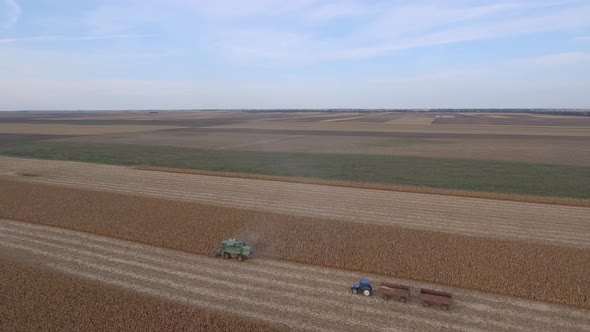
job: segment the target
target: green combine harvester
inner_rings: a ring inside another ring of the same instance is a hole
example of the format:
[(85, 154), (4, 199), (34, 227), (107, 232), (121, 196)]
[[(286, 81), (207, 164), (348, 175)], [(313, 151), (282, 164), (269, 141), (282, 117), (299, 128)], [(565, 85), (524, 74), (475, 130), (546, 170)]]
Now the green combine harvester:
[(240, 262), (245, 260), (250, 257), (253, 253), (252, 247), (246, 245), (244, 241), (232, 239), (222, 241), (221, 245), (212, 251), (209, 256), (216, 257), (223, 257), (224, 259), (237, 258)]

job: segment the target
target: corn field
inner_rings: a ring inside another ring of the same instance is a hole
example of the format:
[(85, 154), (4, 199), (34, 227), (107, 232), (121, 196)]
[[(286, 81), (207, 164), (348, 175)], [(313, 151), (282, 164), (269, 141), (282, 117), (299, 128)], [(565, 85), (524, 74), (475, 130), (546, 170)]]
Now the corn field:
[(285, 328), (251, 320), (227, 313), (223, 313), (149, 296), (134, 292), (71, 276), (50, 270), (45, 270), (0, 258), (0, 299), (0, 328), (6, 331), (134, 331), (253, 331), (279, 331)]
[(589, 308), (590, 286), (587, 275), (590, 270), (590, 250), (579, 248), (521, 241), (409, 229), (390, 225), (359, 224), (208, 205), (102, 192), (9, 181), (0, 181), (0, 217), (71, 229), (206, 255), (223, 238), (242, 238), (255, 247), (259, 255), (302, 263), (382, 274), (526, 298)]

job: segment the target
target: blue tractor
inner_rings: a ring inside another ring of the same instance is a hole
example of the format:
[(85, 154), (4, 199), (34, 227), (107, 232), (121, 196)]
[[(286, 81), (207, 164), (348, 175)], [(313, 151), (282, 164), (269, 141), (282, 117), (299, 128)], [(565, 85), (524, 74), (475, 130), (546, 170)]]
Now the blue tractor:
[(370, 281), (371, 280), (365, 279), (361, 279), (359, 283), (355, 283), (351, 288), (351, 292), (356, 295), (357, 294), (361, 293), (366, 296), (368, 296), (372, 295), (373, 291)]

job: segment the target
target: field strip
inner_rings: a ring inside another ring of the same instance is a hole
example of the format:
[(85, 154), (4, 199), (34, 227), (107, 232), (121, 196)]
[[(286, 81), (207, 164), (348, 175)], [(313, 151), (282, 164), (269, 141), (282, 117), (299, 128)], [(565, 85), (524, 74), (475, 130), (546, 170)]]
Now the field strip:
[[(89, 266), (101, 269), (101, 270), (110, 272), (115, 271), (119, 274), (127, 276), (133, 276), (138, 279), (145, 280), (152, 282), (158, 279), (153, 277), (149, 278), (142, 277), (132, 273), (126, 273), (111, 267), (102, 267), (102, 268), (98, 265), (91, 263), (87, 263), (83, 260), (73, 260), (80, 264)], [(454, 330), (467, 330), (456, 325), (452, 326), (443, 323), (439, 323), (438, 325), (452, 328)], [(26, 246), (21, 245), (19, 240), (19, 242), (13, 242), (11, 247), (23, 248), (27, 249)], [(361, 324), (364, 328), (369, 327), (373, 327), (370, 329), (381, 330), (388, 330), (386, 329), (376, 328), (370, 324), (364, 323)], [(184, 290), (188, 289), (191, 290), (192, 288), (186, 285), (179, 285), (176, 288)], [(527, 329), (516, 328), (518, 327), (507, 325), (512, 330), (525, 330)], [(160, 281), (166, 284), (170, 284), (170, 282), (166, 282), (167, 279), (159, 279)], [(203, 291), (199, 290), (194, 292), (202, 295)], [(499, 324), (493, 324), (496, 325), (500, 325), (507, 326), (504, 322)], [(323, 319), (326, 319), (326, 314), (322, 315)], [(478, 320), (479, 323), (486, 322), (483, 320)], [(251, 303), (254, 301), (245, 301)], [(359, 324), (356, 321), (352, 323)], [(29, 247), (28, 249), (35, 251)], [(9, 241), (8, 246), (11, 246)], [(323, 302), (322, 305), (326, 305)], [(280, 305), (278, 308), (281, 309)], [(302, 312), (307, 312), (305, 311), (299, 311)], [(385, 326), (388, 324), (384, 324)]]
[[(195, 189), (193, 187), (192, 192), (185, 192), (191, 189), (186, 189), (185, 188), (183, 192), (182, 184), (175, 186), (176, 190), (172, 190), (162, 189), (167, 185), (163, 184), (160, 188), (162, 194), (168, 194), (172, 198), (176, 199), (177, 198), (183, 198), (185, 195), (187, 199), (189, 198), (196, 199), (200, 197), (204, 197), (205, 198), (214, 195), (210, 193), (203, 193), (195, 192)], [(70, 183), (75, 184), (80, 184), (86, 186), (93, 184), (97, 186), (101, 185), (105, 186), (105, 184), (97, 183), (94, 181), (90, 180), (90, 182), (82, 182), (71, 179), (69, 180), (56, 180), (46, 179), (48, 180), (40, 179), (31, 179), (27, 178), (26, 180), (35, 182), (36, 181), (44, 183), (66, 184)], [(581, 221), (583, 217), (574, 215), (572, 217), (576, 218), (580, 217), (580, 222), (572, 225), (570, 220), (570, 228), (576, 232), (583, 231), (590, 229), (590, 225), (586, 222)], [(150, 184), (146, 185), (139, 181), (135, 182), (135, 186), (136, 185), (133, 189), (140, 193), (141, 193), (140, 188), (134, 188), (138, 186), (143, 187), (148, 186), (155, 187), (158, 181), (152, 181)], [(424, 208), (413, 212), (416, 214), (423, 214), (427, 215), (429, 214), (433, 214), (434, 211), (430, 211), (428, 207), (424, 207)], [(103, 180), (104, 182), (115, 183), (120, 183), (115, 179), (109, 179), (108, 175), (103, 174), (104, 179)], [(498, 224), (498, 216), (494, 217), (496, 214), (492, 214), (487, 218), (496, 221), (493, 225), (503, 226)], [(522, 220), (522, 222), (526, 222), (527, 220), (522, 218), (522, 217), (518, 215), (518, 209), (512, 213), (517, 217), (521, 217), (517, 220)], [(126, 191), (126, 192), (130, 190), (129, 185), (121, 185), (120, 189)], [(499, 219), (503, 221), (503, 224), (510, 223), (514, 223), (514, 220)], [(232, 192), (233, 196), (246, 196), (244, 195), (240, 195), (241, 193), (236, 190)], [(225, 199), (239, 200), (241, 197), (233, 197), (229, 197)], [(554, 220), (554, 224), (558, 226), (563, 223)], [(343, 198), (341, 199), (347, 203), (347, 198), (342, 195), (339, 196)], [(166, 184), (170, 186), (175, 183), (170, 181)], [(537, 231), (540, 226), (546, 225), (542, 223), (537, 225)], [(336, 206), (341, 205), (341, 202), (335, 201)], [(327, 195), (323, 195), (324, 199), (329, 198)], [(389, 218), (395, 218), (395, 216), (388, 215)], [(302, 202), (305, 204), (309, 205), (310, 202)], [(115, 189), (111, 183), (110, 188)], [(202, 191), (208, 191), (204, 187)], [(454, 212), (450, 210), (452, 212), (456, 214), (457, 213), (456, 209)], [(239, 203), (243, 203), (243, 198)], [(497, 214), (500, 214), (501, 218), (501, 210)], [(108, 185), (104, 188), (109, 189)], [(221, 194), (217, 193), (218, 194), (214, 194), (218, 196)], [(406, 211), (407, 214), (410, 214), (410, 212)], [(162, 195), (160, 196), (166, 197), (166, 195)], [(484, 208), (482, 212), (486, 212)], [(438, 212), (442, 213), (445, 211), (440, 211)], [(293, 198), (300, 198), (298, 197), (290, 197)], [(586, 211), (579, 211), (582, 212), (588, 212)], [(239, 189), (238, 187), (233, 189)], [(410, 204), (411, 206), (416, 204)], [(383, 206), (380, 207), (383, 209)], [(129, 176), (127, 179), (129, 180)], [(555, 210), (553, 214), (556, 212)], [(466, 215), (470, 216), (469, 214)], [(260, 201), (260, 199), (257, 200)]]
[[(589, 136), (587, 126), (579, 126), (567, 128), (562, 128), (558, 131), (553, 130), (550, 132), (546, 129), (556, 129), (551, 126), (509, 126), (464, 124), (444, 125), (437, 126), (418, 124), (401, 124), (401, 125), (378, 123), (353, 123), (333, 122), (329, 123), (311, 122), (302, 123), (282, 122), (276, 122), (258, 123), (223, 124), (206, 128), (209, 131), (256, 132), (304, 132), (313, 133), (332, 132), (350, 135), (350, 132), (362, 132), (367, 134), (390, 133), (388, 134), (399, 133), (444, 134), (496, 135), (507, 136), (543, 136), (547, 137), (562, 136), (580, 136), (585, 137)], [(517, 128), (518, 132), (514, 132)]]
[[(409, 321), (413, 324), (419, 323), (423, 324), (429, 322), (433, 326), (442, 326), (458, 330), (466, 330), (470, 328), (461, 325), (444, 323), (433, 320), (418, 319), (412, 316), (404, 316), (383, 310), (369, 310), (362, 306), (357, 306), (323, 298), (312, 298), (308, 296), (296, 295), (305, 291), (315, 295), (314, 289), (303, 286), (299, 290), (292, 286), (279, 291), (270, 290), (262, 284), (258, 287), (253, 287), (236, 280), (219, 280), (220, 270), (210, 276), (202, 276), (135, 262), (86, 253), (75, 249), (75, 256), (85, 255), (94, 260), (101, 259), (121, 264), (132, 266), (135, 272), (143, 269), (140, 275), (149, 273), (152, 279), (168, 280), (174, 277), (184, 277), (186, 284), (178, 286), (178, 289), (193, 289), (195, 294), (207, 293), (190, 286), (198, 282), (199, 286), (215, 289), (215, 293), (210, 293), (209, 296), (226, 298), (232, 301), (236, 301), (236, 295), (247, 298), (258, 298), (272, 295), (290, 300), (284, 305), (275, 303), (271, 305), (264, 301), (256, 303), (250, 300), (251, 304), (290, 313), (299, 313), (304, 318), (315, 317), (327, 322), (331, 327), (342, 321), (348, 326), (359, 326), (356, 328), (369, 328), (373, 330), (388, 330), (386, 322), (392, 318)], [(375, 317), (369, 322), (352, 319), (321, 311), (324, 306), (332, 306), (338, 309), (339, 314), (352, 309), (359, 312), (353, 313), (352, 318), (359, 314), (371, 314)], [(84, 259), (80, 260), (70, 259), (79, 264), (110, 271), (117, 270), (113, 263), (107, 263), (108, 267), (101, 266), (91, 263)], [(17, 245), (23, 242), (35, 242), (39, 245), (43, 241), (34, 241), (16, 237), (12, 245)], [(510, 329), (519, 328), (500, 322), (491, 322), (491, 324)], [(64, 250), (64, 246), (52, 245), (45, 243), (46, 246)], [(481, 320), (470, 318), (471, 323), (481, 323)], [(339, 294), (346, 294), (350, 297), (347, 291)], [(13, 237), (7, 236), (8, 242)], [(118, 274), (125, 274), (121, 269)], [(135, 277), (140, 279), (151, 280), (140, 277)], [(380, 325), (374, 325), (377, 321)]]
[[(321, 279), (316, 279), (315, 286), (308, 286), (309, 279), (314, 277), (309, 275), (304, 278), (304, 282), (297, 285), (298, 282), (289, 281), (289, 282), (264, 279), (265, 275), (258, 269), (251, 271), (257, 276), (249, 276), (245, 277), (239, 274), (230, 272), (226, 272), (223, 276), (231, 276), (230, 280), (236, 281), (240, 279), (240, 284), (249, 282), (259, 284), (266, 292), (296, 300), (302, 297), (291, 293), (280, 292), (287, 286), (292, 288), (299, 286), (298, 294), (306, 290), (313, 294), (342, 295), (342, 283), (349, 281), (352, 277), (327, 285), (323, 285), (329, 280)], [(552, 323), (554, 319), (527, 314), (528, 313), (515, 312), (505, 309), (495, 308), (489, 304), (481, 303), (474, 304), (469, 301), (457, 301), (465, 306), (479, 310), (479, 308), (485, 308), (482, 311), (503, 313), (506, 316), (513, 316), (524, 317), (545, 323)], [(124, 255), (128, 252), (115, 249), (88, 244), (85, 246), (93, 248), (93, 252), (89, 252), (84, 250), (79, 250), (75, 253), (84, 253), (89, 256), (94, 260), (99, 259), (104, 259), (117, 262), (121, 260), (109, 258), (112, 253), (119, 255)], [(147, 255), (134, 255), (133, 259), (141, 258), (145, 261), (149, 261), (161, 264), (167, 262), (161, 258)], [(209, 263), (213, 260), (207, 260), (198, 263), (198, 272), (210, 272), (212, 276), (217, 275), (218, 269), (205, 268), (203, 263)], [(44, 241), (29, 239), (25, 237), (21, 237), (10, 235), (6, 235), (6, 238), (13, 239), (19, 243), (26, 242), (34, 242), (38, 244)], [(345, 309), (347, 306), (355, 304), (348, 304), (343, 307), (341, 302), (323, 300), (321, 305), (329, 305)], [(194, 265), (184, 264), (178, 264), (174, 266), (179, 271), (183, 269), (191, 271), (195, 269)], [(63, 239), (60, 241), (80, 246), (84, 246), (84, 242), (76, 240)], [(12, 233), (31, 235), (30, 233), (9, 230), (5, 228), (0, 228), (7, 234)], [(51, 244), (48, 241), (44, 244), (66, 251), (72, 248)], [(573, 326), (556, 320), (557, 325), (563, 325), (567, 327)], [(60, 242), (55, 237), (47, 236), (44, 238)], [(387, 317), (391, 317), (391, 313), (386, 311), (382, 314)], [(106, 255), (96, 254), (96, 251), (106, 251)], [(282, 274), (282, 277), (289, 278), (291, 274)], [(140, 263), (136, 263), (130, 262), (129, 265), (143, 265)], [(225, 286), (231, 286), (231, 282), (227, 281)], [(338, 287), (332, 287), (335, 283)], [(319, 284), (322, 288), (316, 288)], [(272, 291), (272, 289), (278, 289), (278, 291)], [(35, 238), (42, 238), (36, 236), (32, 236)], [(191, 278), (191, 274), (186, 277)], [(219, 276), (215, 277), (219, 280)], [(511, 329), (517, 328), (513, 326)]]
[[(139, 183), (150, 181), (149, 182), (160, 187), (171, 187), (172, 182), (175, 188), (181, 188), (186, 186), (184, 181), (189, 180), (190, 183), (191, 178), (166, 177), (152, 174), (149, 178), (144, 175), (131, 172), (124, 175), (127, 177)], [(350, 189), (304, 184), (300, 184), (296, 185), (290, 184), (294, 192), (320, 192), (325, 198), (334, 198), (339, 197), (343, 200), (349, 200), (355, 196), (343, 195)], [(205, 178), (199, 179), (198, 184), (203, 190), (207, 190), (214, 186), (221, 186), (222, 188), (233, 189), (237, 193), (253, 191), (251, 180), (245, 180), (249, 182), (230, 182), (225, 185), (221, 178), (212, 176), (202, 176)], [(104, 182), (111, 182), (119, 180), (122, 174), (107, 171), (93, 172), (89, 170), (66, 170), (58, 176), (53, 174), (51, 175), (61, 178), (79, 178), (83, 173), (85, 176), (92, 175), (102, 175)], [(513, 211), (519, 211), (519, 208), (524, 211), (530, 210), (531, 205), (516, 204), (508, 205), (504, 202), (496, 202), (500, 204), (493, 204), (495, 201), (485, 200), (486, 204), (480, 208), (487, 212), (497, 211), (498, 206), (507, 206)], [(294, 196), (292, 192), (283, 193), (270, 181), (254, 180), (257, 185), (265, 189), (264, 194), (269, 195), (272, 193), (276, 200), (276, 195), (281, 195), (290, 197)], [(415, 202), (426, 196), (422, 194), (407, 194), (402, 197), (394, 197), (397, 199), (388, 201), (394, 204), (401, 198), (410, 198), (402, 201), (404, 205), (409, 204), (418, 208), (419, 204)], [(453, 200), (445, 199), (444, 202), (455, 207), (465, 207), (466, 203), (478, 204), (479, 200), (469, 201), (464, 199), (460, 201), (463, 206), (457, 204), (453, 204)], [(353, 188), (357, 193), (369, 195), (377, 193), (385, 193), (380, 191)], [(537, 205), (537, 209), (551, 211), (560, 210), (558, 206)], [(368, 200), (362, 203), (377, 206), (383, 203), (383, 200), (370, 201)], [(438, 197), (430, 195), (434, 201)], [(561, 223), (558, 219), (554, 223)]]
[[(405, 205), (428, 198), (436, 203), (440, 203), (454, 207), (466, 208), (466, 205), (477, 204), (479, 210), (502, 213), (502, 210), (498, 211), (498, 207), (506, 207), (512, 210), (521, 210), (529, 212), (531, 206), (543, 211), (541, 215), (555, 211), (572, 213), (571, 209), (562, 209), (558, 206), (550, 206), (539, 204), (522, 204), (511, 202), (463, 198), (457, 200), (431, 195), (404, 193), (400, 195), (387, 195), (387, 192), (376, 190), (352, 188), (335, 188), (328, 186), (305, 184), (289, 183), (288, 187), (292, 192), (285, 191), (284, 184), (270, 181), (243, 179), (231, 179), (213, 176), (185, 177), (179, 177), (174, 174), (154, 174), (154, 172), (144, 172), (117, 166), (96, 165), (80, 163), (70, 163), (73, 168), (60, 166), (60, 162), (51, 162), (57, 164), (49, 168), (44, 167), (38, 171), (43, 173), (48, 172), (47, 177), (87, 178), (91, 175), (99, 175), (107, 179), (101, 181), (120, 181), (122, 176), (139, 182), (143, 181), (158, 184), (158, 187), (166, 187), (166, 183), (174, 182), (174, 189), (180, 184), (193, 184), (205, 190), (210, 190), (212, 186), (221, 186), (226, 193), (228, 189), (244, 189), (255, 192), (258, 187), (264, 187), (266, 192), (272, 191), (273, 198), (278, 195), (291, 196), (295, 193), (317, 192), (323, 195), (337, 195), (342, 199), (352, 198), (357, 199), (364, 195), (373, 196), (377, 193), (393, 199), (381, 200), (394, 204), (400, 200)], [(26, 168), (26, 165), (13, 165), (14, 170)], [(360, 197), (342, 194), (347, 193), (358, 193)], [(29, 167), (33, 166), (30, 160), (20, 159), (28, 162)], [(372, 201), (363, 200), (364, 205)], [(412, 203), (416, 207), (423, 203)], [(560, 220), (552, 220), (557, 224)], [(584, 213), (589, 210), (581, 209)]]
[[(165, 249), (157, 247), (119, 240), (112, 238), (93, 235), (87, 233), (20, 222), (11, 221), (1, 218), (2, 223), (11, 227), (2, 229), (32, 235), (41, 232), (45, 238), (51, 238), (51, 234), (58, 236), (64, 242), (79, 245), (84, 244), (93, 249), (108, 248), (118, 254), (125, 253), (131, 250), (141, 249), (141, 254), (135, 254), (136, 257), (158, 262), (176, 260), (184, 267), (193, 267), (197, 265), (201, 268), (206, 265), (218, 268), (227, 266), (226, 262), (219, 260), (212, 260), (197, 255)], [(281, 261), (256, 259), (251, 261), (246, 265), (239, 265), (243, 269), (255, 274), (262, 272), (268, 275), (275, 275), (294, 284), (303, 282), (306, 286), (308, 279), (312, 278), (324, 288), (334, 288), (335, 284), (339, 287), (344, 283), (359, 276), (358, 272), (353, 272), (285, 262)], [(524, 300), (508, 301), (512, 298), (497, 296), (479, 292), (470, 291), (464, 292), (460, 289), (453, 288), (452, 292), (474, 300), (479, 303), (502, 304), (502, 308), (509, 304), (522, 308), (533, 306), (539, 311), (544, 311), (554, 317), (562, 315), (580, 318), (587, 316), (584, 311), (576, 311), (566, 307), (550, 305), (540, 302), (522, 301)], [(413, 285), (413, 281), (406, 280), (402, 282), (416, 287), (425, 285), (423, 283)], [(432, 285), (428, 287), (436, 287)]]
[[(303, 316), (311, 329), (337, 327), (349, 330), (404, 330), (419, 326), (424, 330), (434, 330), (440, 328), (452, 330), (529, 330), (534, 327), (538, 330), (569, 330), (590, 331), (590, 315), (588, 311), (556, 305), (542, 305), (535, 309), (536, 302), (473, 292), (474, 297), (456, 295), (456, 308), (448, 312), (423, 308), (415, 300), (405, 305), (394, 302), (385, 302), (377, 298), (356, 297), (349, 294), (348, 289), (350, 283), (363, 275), (356, 273), (269, 260), (254, 259), (245, 263), (221, 260), (62, 229), (4, 220), (0, 220), (0, 246), (21, 250), (40, 257), (41, 261), (79, 274), (84, 271), (86, 277), (136, 285), (164, 297), (171, 298), (170, 294), (190, 300), (198, 305), (216, 308), (237, 301), (245, 305), (236, 306), (240, 308), (253, 307), (257, 310), (244, 315), (277, 323), (278, 318), (284, 319), (281, 323), (291, 326)], [(379, 276), (369, 276), (374, 280), (378, 280)], [(547, 317), (548, 312), (552, 312), (555, 316)], [(515, 301), (522, 306), (511, 305)], [(272, 317), (260, 318), (262, 314)], [(397, 321), (392, 326), (391, 320)]]
[[(199, 281), (199, 286), (207, 286), (215, 291), (209, 291), (206, 289), (192, 287), (191, 284), (180, 284), (169, 280), (171, 276), (165, 276), (162, 278), (151, 275), (147, 277), (144, 276), (145, 272), (140, 273), (130, 272), (111, 266), (107, 266), (91, 263), (83, 259), (76, 259), (69, 255), (57, 255), (35, 249), (32, 247), (20, 244), (22, 241), (31, 242), (23, 239), (18, 239), (13, 242), (4, 240), (3, 245), (10, 247), (31, 251), (35, 253), (68, 261), (87, 267), (97, 269), (103, 272), (115, 272), (115, 274), (121, 275), (153, 283), (167, 285), (182, 291), (191, 290), (195, 294), (201, 295), (205, 294), (211, 297), (218, 298), (218, 297), (227, 299), (234, 303), (238, 302), (275, 309), (270, 315), (281, 315), (297, 313), (303, 315), (300, 319), (304, 319), (308, 320), (311, 316), (326, 322), (331, 326), (335, 326), (345, 321), (346, 325), (358, 326), (357, 328), (386, 331), (391, 330), (398, 330), (398, 328), (387, 328), (388, 324), (384, 324), (389, 318), (394, 318), (395, 315), (383, 316), (382, 326), (374, 325), (375, 319), (368, 322), (350, 318), (345, 316), (334, 316), (327, 312), (317, 313), (322, 307), (331, 303), (324, 301), (309, 301), (305, 303), (295, 303), (295, 305), (282, 305), (271, 301), (258, 301), (250, 300), (249, 297), (255, 297), (270, 293), (264, 288), (259, 288), (248, 294), (238, 294), (241, 296), (236, 296), (237, 291), (233, 289), (224, 290), (224, 288), (212, 286), (201, 278), (193, 275), (191, 279)], [(451, 328), (455, 330), (469, 330), (456, 325), (449, 325), (444, 323), (433, 321), (433, 326), (441, 326)], [(225, 282), (226, 286), (235, 286), (241, 284), (235, 283)], [(316, 305), (320, 306), (317, 308), (309, 308)], [(345, 307), (340, 305), (340, 312)], [(412, 319), (413, 323), (417, 323), (416, 319)], [(240, 287), (245, 288), (242, 284)], [(272, 295), (277, 295), (271, 292)]]
[(0, 162), (0, 172), (4, 174), (23, 172), (41, 173), (34, 177), (11, 177), (24, 181), (135, 194), (154, 197), (197, 202), (296, 215), (362, 222), (400, 225), (400, 226), (474, 235), (493, 236), (536, 240), (585, 247), (590, 246), (590, 224), (587, 217), (590, 213), (590, 208), (571, 207), (454, 197), (450, 198), (433, 195), (398, 193), (366, 189), (334, 187), (318, 185), (286, 183), (258, 180), (229, 178), (172, 173), (142, 171), (121, 167), (68, 162), (40, 161), (1, 157)]
[[(305, 315), (313, 316), (312, 312), (298, 307), (269, 302), (258, 300), (252, 300), (247, 297), (234, 295), (238, 293), (230, 289), (225, 290), (220, 287), (213, 287), (209, 284), (200, 284), (196, 287), (189, 284), (183, 284), (173, 281), (168, 278), (162, 278), (134, 268), (123, 269), (109, 265), (90, 263), (87, 258), (73, 258), (81, 255), (56, 254), (29, 246), (21, 244), (20, 241), (12, 241), (3, 239), (0, 245), (17, 249), (25, 250), (44, 257), (57, 260), (62, 264), (69, 262), (78, 267), (87, 268), (99, 272), (105, 272), (112, 276), (124, 277), (135, 282), (138, 280), (166, 290), (168, 287), (180, 291), (188, 296), (195, 296), (199, 298), (205, 297), (213, 301), (221, 300), (228, 301), (228, 305), (239, 303), (242, 307), (254, 306), (258, 309), (261, 307), (268, 309), (275, 309), (270, 314), (264, 315), (266, 319), (270, 321), (273, 317), (284, 317), (288, 312), (292, 318), (294, 312), (300, 315), (297, 318), (287, 321), (274, 321), (282, 323), (289, 323), (290, 327), (301, 327), (296, 319), (310, 318)], [(320, 326), (315, 325), (310, 326), (301, 326), (306, 330), (314, 330)], [(336, 324), (336, 320), (332, 321), (329, 317), (321, 317), (321, 319)], [(320, 330), (324, 330), (321, 326)]]
[[(280, 201), (269, 201), (263, 202), (259, 199), (249, 199), (247, 194), (240, 198), (221, 196), (205, 193), (188, 193), (177, 187), (177, 190), (143, 188), (143, 186), (120, 184), (110, 183), (106, 185), (92, 181), (52, 180), (31, 180), (27, 178), (23, 181), (35, 183), (45, 183), (83, 189), (90, 188), (109, 192), (129, 193), (158, 198), (164, 198), (217, 205), (259, 210), (305, 216), (344, 220), (359, 222), (367, 222), (385, 224), (396, 224), (400, 226), (470, 235), (497, 236), (536, 240), (543, 239), (544, 241), (564, 244), (586, 246), (590, 246), (590, 238), (585, 235), (590, 225), (574, 225), (571, 230), (566, 230), (546, 229), (542, 226), (551, 226), (550, 223), (537, 225), (534, 233), (528, 228), (499, 224), (482, 225), (481, 223), (451, 219), (443, 219), (419, 212), (409, 213), (403, 218), (397, 218), (385, 212), (381, 212), (370, 209), (362, 211), (363, 215), (358, 217), (359, 211), (350, 211), (350, 207), (337, 208), (331, 205), (329, 209), (310, 202), (298, 205), (292, 203), (286, 206)], [(472, 220), (469, 214), (465, 214), (468, 220)], [(487, 220), (498, 219), (491, 216)]]
[[(138, 188), (123, 184), (104, 184), (81, 180), (74, 181), (70, 180), (34, 180), (24, 179), (23, 181), (34, 183), (42, 183), (86, 189), (90, 186), (96, 190), (109, 191), (121, 193), (131, 193), (160, 198), (170, 198), (176, 200), (181, 200), (208, 203), (219, 203), (223, 206), (229, 205), (233, 206), (276, 211), (285, 213), (291, 211), (297, 214), (305, 214), (311, 216), (320, 216), (329, 219), (335, 215), (339, 218), (360, 218), (356, 214), (352, 216), (339, 212), (346, 206), (340, 202), (335, 206), (330, 206), (330, 209), (311, 206), (311, 202), (306, 202), (307, 206), (305, 204), (283, 207), (281, 202), (273, 202), (271, 198), (264, 204), (258, 199), (227, 197), (219, 197), (213, 194), (205, 193), (191, 193), (186, 189), (178, 187), (174, 190), (166, 189)], [(545, 232), (549, 235), (553, 233), (561, 235), (567, 235), (567, 238), (580, 239), (585, 239), (584, 235), (578, 235), (580, 231), (590, 230), (590, 225), (572, 225), (572, 233), (566, 234), (562, 231), (550, 229), (546, 230), (540, 224), (537, 232)], [(381, 211), (368, 210), (362, 212), (364, 217), (370, 217), (375, 220), (382, 219), (382, 223), (391, 224), (390, 220), (396, 217)], [(433, 225), (433, 222), (420, 220), (418, 213), (408, 214), (404, 220), (404, 224), (412, 225), (412, 221), (417, 225), (431, 225), (439, 228), (443, 225)], [(465, 227), (481, 225), (479, 223), (466, 221), (448, 220), (446, 224)], [(503, 228), (510, 232), (517, 232), (521, 228), (508, 224), (494, 224), (496, 229)]]
[[(338, 198), (347, 205), (356, 200), (362, 200), (362, 205), (367, 205), (371, 208), (389, 204), (396, 208), (407, 206), (431, 213), (435, 212), (447, 214), (461, 208), (460, 216), (470, 212), (469, 205), (477, 205), (478, 211), (470, 211), (476, 215), (484, 213), (491, 217), (504, 214), (502, 207), (509, 209), (511, 215), (518, 217), (519, 223), (527, 222), (526, 217), (530, 217), (532, 207), (540, 211), (538, 215), (542, 219), (551, 220), (551, 224), (578, 226), (590, 230), (590, 225), (584, 220), (570, 220), (563, 222), (555, 218), (550, 219), (542, 217), (548, 214), (552, 217), (557, 215), (569, 214), (573, 217), (587, 216), (588, 209), (580, 209), (578, 215), (571, 213), (574, 211), (555, 206), (523, 204), (476, 199), (464, 199), (456, 200), (438, 197), (434, 195), (413, 194), (395, 195), (387, 197), (387, 192), (354, 188), (352, 192), (346, 188), (335, 188), (327, 186), (303, 184), (289, 184), (291, 191), (285, 191), (283, 187), (270, 181), (219, 178), (212, 176), (202, 176), (197, 179), (189, 177), (181, 177), (149, 174), (142, 173), (117, 166), (102, 166), (108, 169), (95, 169), (100, 165), (80, 164), (89, 167), (80, 167), (76, 169), (62, 169), (57, 173), (52, 171), (48, 178), (54, 177), (72, 179), (76, 178), (87, 179), (93, 175), (101, 178), (101, 182), (121, 183), (122, 176), (136, 184), (145, 185), (149, 183), (154, 187), (176, 190), (180, 188), (191, 188), (194, 194), (196, 185), (201, 191), (211, 191), (215, 194), (220, 194), (214, 191), (215, 188), (227, 195), (228, 191), (238, 196), (247, 195), (255, 195), (266, 200), (279, 199), (284, 197), (301, 199), (310, 196), (318, 198), (308, 193), (313, 193), (326, 198)], [(447, 206), (446, 210), (436, 210), (428, 205), (423, 204), (424, 198), (428, 198), (436, 203), (438, 209), (441, 204)], [(330, 199), (330, 203), (339, 204), (338, 200)], [(505, 223), (514, 223), (514, 220), (504, 220)], [(376, 194), (386, 197), (386, 199), (380, 199)], [(31, 181), (42, 181), (38, 177)], [(371, 199), (362, 199), (368, 195)], [(316, 201), (311, 199), (303, 203)], [(359, 195), (349, 195), (355, 192)]]

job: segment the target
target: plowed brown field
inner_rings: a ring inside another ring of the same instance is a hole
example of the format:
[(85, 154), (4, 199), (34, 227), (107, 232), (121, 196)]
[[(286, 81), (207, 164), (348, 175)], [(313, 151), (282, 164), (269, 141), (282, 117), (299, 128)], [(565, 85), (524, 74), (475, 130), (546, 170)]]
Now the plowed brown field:
[(589, 308), (590, 283), (587, 282), (590, 269), (590, 251), (586, 248), (559, 246), (530, 242), (411, 229), (392, 225), (376, 225), (288, 215), (128, 195), (32, 184), (16, 181), (0, 181), (0, 216), (8, 218), (67, 228), (160, 246), (205, 254), (218, 244), (219, 239), (242, 238), (254, 245), (258, 252), (265, 256), (303, 263), (391, 275), (396, 277), (427, 281), (509, 295), (579, 306)]
[[(3, 300), (4, 316), (13, 319), (0, 322), (19, 323), (15, 328), (40, 327), (35, 323), (48, 321), (42, 314), (56, 314), (55, 323), (64, 325), (44, 325), (41, 329), (52, 327), (60, 330), (81, 328), (96, 329), (109, 318), (113, 321), (107, 326), (116, 327), (117, 322), (125, 324), (124, 330), (152, 327), (165, 329), (209, 327), (229, 328), (239, 323), (246, 331), (267, 326), (248, 321), (253, 318), (272, 326), (286, 326), (296, 330), (331, 331), (588, 331), (590, 327), (590, 314), (584, 310), (431, 285), (420, 285), (450, 291), (455, 295), (454, 306), (447, 312), (431, 308), (423, 308), (415, 298), (404, 304), (393, 301), (385, 302), (376, 297), (352, 296), (349, 292), (350, 283), (365, 275), (357, 273), (263, 259), (253, 259), (244, 263), (220, 260), (73, 231), (0, 219), (0, 262), (28, 261), (74, 277), (47, 272), (0, 270), (0, 281), (16, 288), (2, 287), (1, 293), (16, 296), (13, 305)], [(202, 322), (200, 313), (213, 311), (208, 322)], [(411, 286), (415, 294), (418, 284), (404, 280), (397, 280)], [(384, 276), (368, 275), (375, 282), (383, 280)], [(235, 316), (220, 316), (219, 310)], [(24, 311), (32, 316), (15, 316)], [(15, 325), (1, 325), (6, 330)], [(85, 282), (86, 278), (98, 283)], [(12, 263), (7, 268), (16, 268)], [(72, 328), (73, 323), (82, 323)]]
[[(585, 248), (590, 247), (590, 208), (561, 206), (458, 197), (328, 186), (235, 178), (144, 171), (123, 167), (70, 162), (34, 160), (0, 157), (0, 178), (122, 193), (239, 208), (251, 209), (292, 215), (372, 224), (391, 225), (456, 234), (472, 235), (531, 241)], [(18, 176), (25, 174), (36, 176)]]

